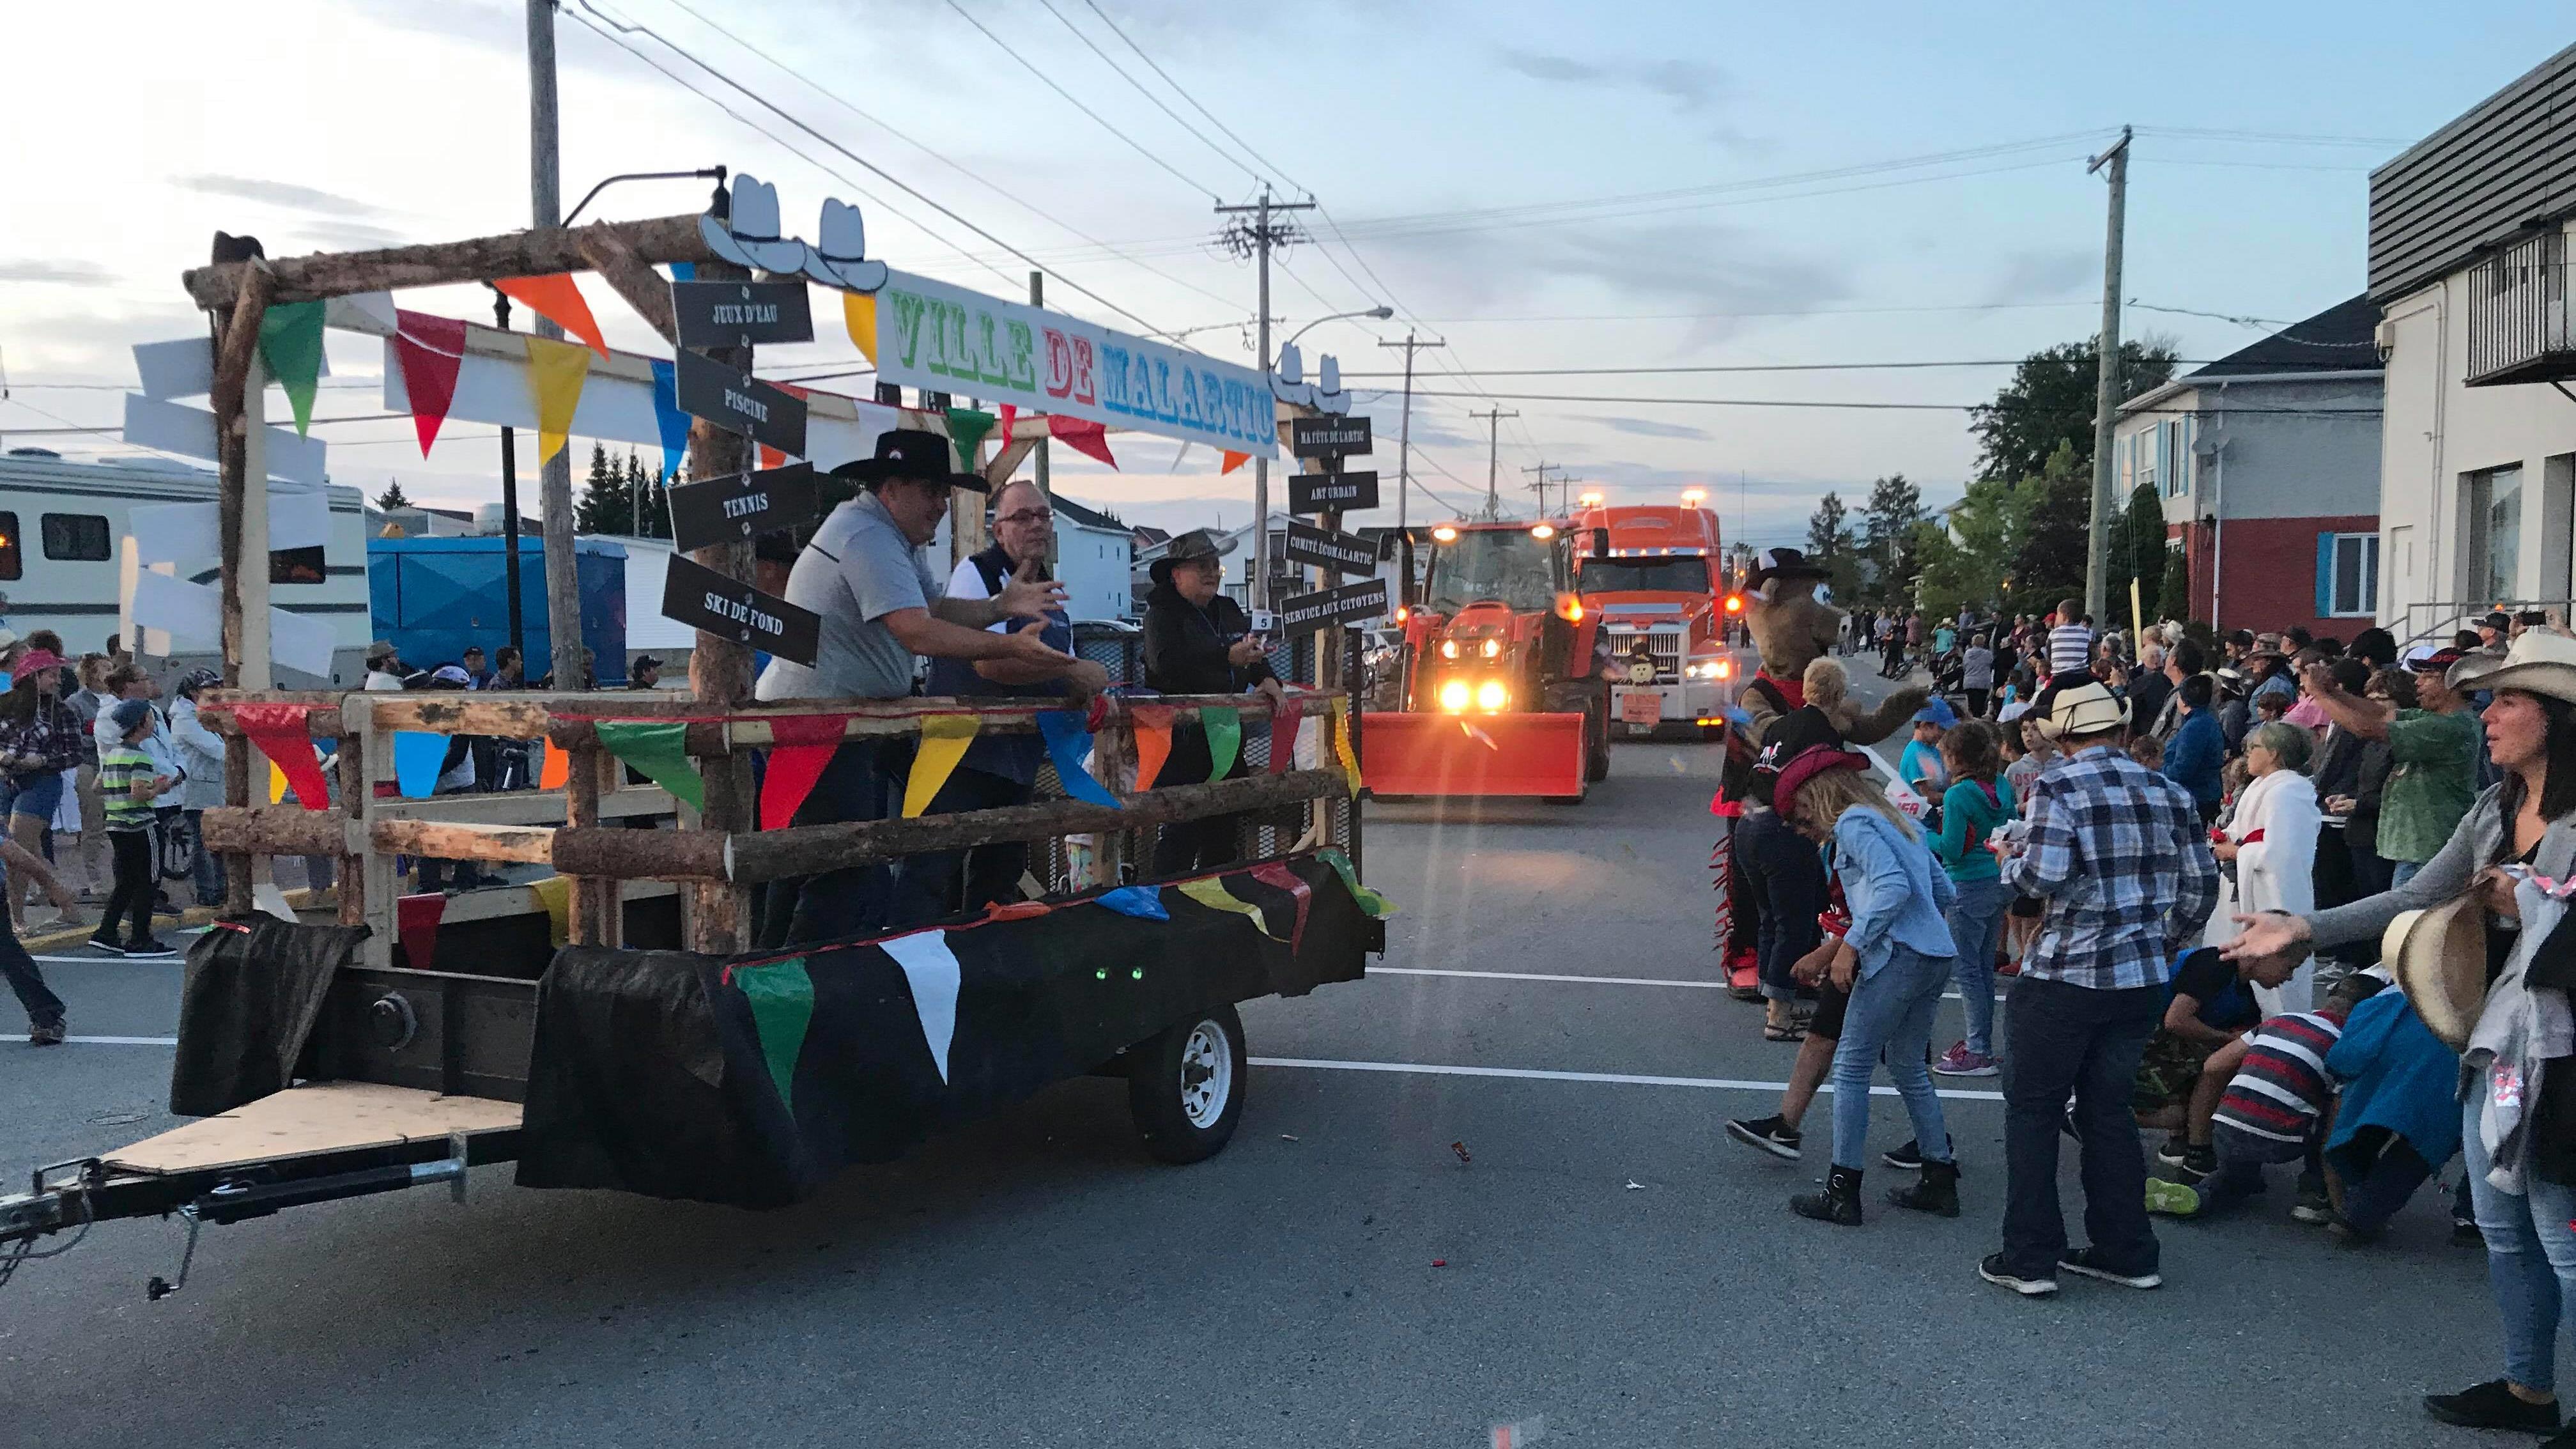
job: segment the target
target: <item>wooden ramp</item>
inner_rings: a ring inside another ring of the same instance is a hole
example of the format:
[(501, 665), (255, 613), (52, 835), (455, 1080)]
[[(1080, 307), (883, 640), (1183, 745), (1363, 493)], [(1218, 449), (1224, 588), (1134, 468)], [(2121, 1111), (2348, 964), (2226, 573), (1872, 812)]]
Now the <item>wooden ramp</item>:
[(519, 1128), (523, 1116), (520, 1104), (362, 1082), (328, 1081), (297, 1087), (157, 1135), (105, 1156), (104, 1163), (113, 1170), (154, 1175), (200, 1172), (358, 1149), (398, 1146), (415, 1140), (443, 1141), (452, 1133), (478, 1134)]

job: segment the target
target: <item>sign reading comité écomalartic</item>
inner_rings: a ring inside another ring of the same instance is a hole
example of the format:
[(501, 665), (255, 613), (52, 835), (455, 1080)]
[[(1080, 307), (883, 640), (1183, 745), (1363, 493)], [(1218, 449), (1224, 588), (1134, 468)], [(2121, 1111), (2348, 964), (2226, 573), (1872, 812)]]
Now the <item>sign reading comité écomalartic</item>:
[(743, 542), (760, 534), (792, 528), (811, 519), (819, 509), (819, 487), (811, 464), (799, 463), (785, 467), (738, 474), (672, 486), (668, 491), (675, 547), (684, 552), (720, 544)]
[(819, 649), (819, 616), (699, 564), (683, 555), (675, 554), (667, 561), (662, 616), (747, 646), (811, 667)]
[(671, 284), (678, 343), (685, 348), (716, 348), (812, 341), (813, 333), (807, 287), (802, 278), (792, 281), (676, 281)]
[(1267, 379), (1255, 370), (1091, 324), (1076, 318), (895, 271), (875, 296), (877, 381), (973, 397), (987, 407), (1008, 403), (1020, 410), (1082, 418), (1261, 457), (1277, 456), (1276, 405)]

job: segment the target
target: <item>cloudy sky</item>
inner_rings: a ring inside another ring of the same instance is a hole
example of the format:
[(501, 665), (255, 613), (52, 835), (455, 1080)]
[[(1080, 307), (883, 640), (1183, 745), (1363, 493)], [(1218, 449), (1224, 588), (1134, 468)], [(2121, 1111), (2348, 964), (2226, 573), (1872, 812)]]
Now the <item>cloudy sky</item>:
[[(1215, 244), (1214, 203), (1248, 200), (1263, 179), (1323, 203), (1276, 271), (1273, 310), (1287, 328), (1384, 301), (1396, 321), (1323, 324), (1306, 351), (1337, 351), (1355, 388), (1392, 388), (1390, 339), (1430, 336), (1412, 419), (1421, 517), (1475, 507), (1488, 477), (1486, 408), (1500, 407), (1499, 473), (1506, 502), (1528, 509), (1527, 469), (1544, 462), (1638, 502), (1704, 485), (1738, 537), (1795, 539), (1817, 495), (1902, 470), (1936, 503), (1956, 496), (1975, 453), (1957, 411), (1719, 406), (1706, 400), (1966, 404), (1992, 394), (1999, 366), (1853, 370), (1844, 364), (1988, 362), (2091, 333), (2099, 304), (2103, 190), (2083, 164), (2124, 122), (2138, 126), (2129, 214), (2127, 331), (2168, 334), (2190, 359), (2215, 357), (2261, 334), (2226, 317), (2298, 319), (2362, 290), (2367, 171), (2565, 44), (2564, 6), (2501, 0), (2442, 17), (2400, 4), (1888, 5), (1629, 4), (1606, 26), (1599, 5), (1319, 0), (1295, 7), (1165, 0), (568, 0), (559, 22), (565, 200), (612, 173), (723, 164), (775, 181), (792, 224), (835, 195), (867, 209), (872, 252), (905, 269), (1010, 296), (1037, 263), (1058, 307), (1139, 331), (1079, 287), (1215, 355), (1252, 364), (1253, 270)], [(0, 153), (14, 201), (0, 212), (0, 442), (109, 457), (114, 423), (134, 344), (201, 331), (176, 282), (218, 229), (259, 235), (271, 256), (488, 234), (528, 220), (525, 12), (517, 0), (247, 0), (227, 7), (136, 0), (116, 7), (44, 6), (13, 17), (12, 83), (0, 91)], [(454, 423), (427, 460), (400, 419), (327, 424), (334, 480), (464, 506), (498, 497), (493, 430)], [(1127, 437), (1118, 474), (1076, 459), (1058, 465), (1066, 493), (1168, 527), (1249, 516), (1249, 470), (1221, 479), (1205, 451)], [(376, 346), (340, 337), (319, 417), (379, 413)], [(699, 208), (699, 182), (620, 186), (591, 215), (638, 217)], [(860, 360), (840, 338), (764, 352), (763, 371), (807, 374)], [(614, 345), (661, 350), (602, 287), (591, 294)], [(486, 319), (489, 301), (463, 289), (405, 295), (412, 308)], [(1362, 393), (1379, 422), (1381, 472), (1393, 481), (1396, 399)], [(1651, 371), (1833, 364), (1807, 371)]]

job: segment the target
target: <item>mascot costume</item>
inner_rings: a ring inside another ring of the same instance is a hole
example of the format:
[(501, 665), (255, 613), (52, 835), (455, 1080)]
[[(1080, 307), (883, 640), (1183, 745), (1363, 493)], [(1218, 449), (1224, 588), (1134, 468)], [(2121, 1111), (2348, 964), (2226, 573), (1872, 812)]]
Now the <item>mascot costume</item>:
[(1746, 580), (1747, 625), (1760, 657), (1760, 668), (1738, 692), (1738, 715), (1731, 719), (1722, 787), (1710, 809), (1730, 822), (1715, 844), (1711, 861), (1718, 901), (1715, 936), (1732, 991), (1739, 999), (1757, 1000), (1758, 908), (1742, 871), (1734, 870), (1733, 837), (1744, 812), (1768, 809), (1752, 796), (1752, 771), (1773, 725), (1788, 713), (1813, 703), (1830, 718), (1846, 743), (1867, 746), (1885, 740), (1904, 727), (1933, 693), (1926, 687), (1909, 685), (1896, 690), (1874, 710), (1859, 713), (1845, 697), (1846, 674), (1831, 656), (1844, 615), (1815, 596), (1828, 573), (1793, 547), (1763, 550)]

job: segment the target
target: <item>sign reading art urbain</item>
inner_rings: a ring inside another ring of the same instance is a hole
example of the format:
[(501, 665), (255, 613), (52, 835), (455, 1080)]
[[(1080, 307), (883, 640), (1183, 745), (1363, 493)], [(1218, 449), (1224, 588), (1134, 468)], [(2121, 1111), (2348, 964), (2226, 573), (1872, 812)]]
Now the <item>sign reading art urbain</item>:
[(987, 407), (1005, 403), (1026, 411), (1088, 419), (1265, 458), (1278, 456), (1276, 407), (1267, 379), (1252, 369), (1091, 324), (1075, 318), (895, 271), (876, 295), (878, 381), (967, 396)]

